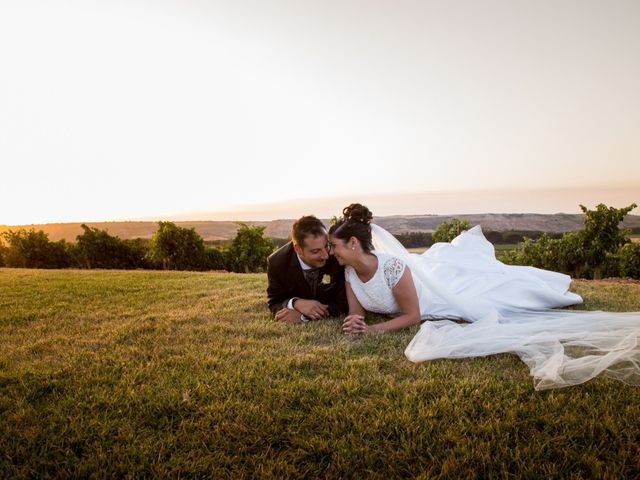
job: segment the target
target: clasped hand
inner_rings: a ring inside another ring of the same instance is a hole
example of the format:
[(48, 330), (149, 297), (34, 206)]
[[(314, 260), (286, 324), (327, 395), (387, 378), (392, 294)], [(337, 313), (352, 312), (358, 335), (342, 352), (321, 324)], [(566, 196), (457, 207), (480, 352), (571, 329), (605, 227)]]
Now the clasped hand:
[(343, 332), (346, 334), (362, 334), (368, 332), (369, 326), (365, 322), (365, 316), (358, 314), (350, 314), (344, 319), (343, 324)]

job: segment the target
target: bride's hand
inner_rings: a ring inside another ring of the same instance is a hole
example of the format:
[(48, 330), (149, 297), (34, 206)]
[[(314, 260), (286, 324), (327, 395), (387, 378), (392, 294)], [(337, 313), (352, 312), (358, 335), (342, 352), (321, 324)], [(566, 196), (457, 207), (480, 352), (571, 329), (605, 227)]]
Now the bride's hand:
[(355, 314), (351, 314), (346, 317), (343, 322), (343, 332), (346, 334), (362, 334), (367, 332), (368, 327), (365, 322), (365, 318), (363, 315)]

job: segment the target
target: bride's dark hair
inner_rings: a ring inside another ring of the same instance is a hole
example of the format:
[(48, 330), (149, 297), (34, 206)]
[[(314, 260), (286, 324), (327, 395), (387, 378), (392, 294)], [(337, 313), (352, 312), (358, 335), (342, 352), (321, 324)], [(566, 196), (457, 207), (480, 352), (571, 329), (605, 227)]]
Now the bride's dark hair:
[(337, 220), (329, 229), (329, 234), (341, 240), (347, 240), (352, 237), (356, 237), (359, 241), (362, 247), (364, 252), (368, 253), (373, 250), (371, 230), (371, 222), (373, 215), (371, 211), (365, 206), (358, 203), (353, 203), (343, 209), (343, 217)]

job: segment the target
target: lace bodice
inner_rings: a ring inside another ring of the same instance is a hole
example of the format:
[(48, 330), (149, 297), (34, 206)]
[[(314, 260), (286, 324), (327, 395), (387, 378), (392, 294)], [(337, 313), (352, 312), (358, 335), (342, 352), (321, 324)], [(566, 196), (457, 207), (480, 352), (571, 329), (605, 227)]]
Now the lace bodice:
[(383, 253), (379, 253), (373, 252), (378, 259), (378, 267), (373, 277), (368, 282), (362, 282), (357, 275), (354, 269), (349, 266), (345, 267), (345, 273), (346, 281), (350, 283), (352, 289), (355, 295), (364, 309), (369, 311), (386, 314), (400, 313), (400, 309), (394, 297), (392, 289), (394, 288), (402, 276), (405, 270), (405, 263), (399, 258)]

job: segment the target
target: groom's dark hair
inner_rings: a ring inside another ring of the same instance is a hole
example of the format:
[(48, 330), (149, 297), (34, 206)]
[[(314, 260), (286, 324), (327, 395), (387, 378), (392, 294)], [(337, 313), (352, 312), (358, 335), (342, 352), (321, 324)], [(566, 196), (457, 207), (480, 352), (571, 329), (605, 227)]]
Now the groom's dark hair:
[(291, 231), (291, 237), (294, 243), (300, 246), (304, 246), (304, 241), (305, 237), (323, 235), (327, 233), (325, 225), (316, 217), (312, 215), (308, 215), (300, 218), (293, 223)]

